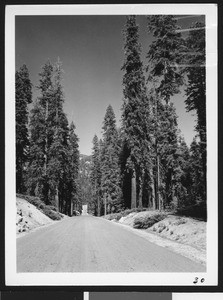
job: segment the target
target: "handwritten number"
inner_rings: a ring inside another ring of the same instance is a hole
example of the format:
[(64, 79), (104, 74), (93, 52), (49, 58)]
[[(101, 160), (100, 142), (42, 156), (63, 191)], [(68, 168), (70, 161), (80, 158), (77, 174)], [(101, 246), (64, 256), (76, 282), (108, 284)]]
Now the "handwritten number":
[(204, 283), (205, 279), (206, 278), (201, 278), (201, 279), (200, 281), (198, 277), (195, 277), (194, 281), (192, 282), (195, 284), (197, 284), (199, 282)]

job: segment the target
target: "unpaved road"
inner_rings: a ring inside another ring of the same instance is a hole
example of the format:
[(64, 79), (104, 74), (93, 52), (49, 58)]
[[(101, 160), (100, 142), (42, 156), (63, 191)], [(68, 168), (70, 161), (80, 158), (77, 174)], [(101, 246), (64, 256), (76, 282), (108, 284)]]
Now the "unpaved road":
[(130, 231), (126, 230), (123, 226), (119, 226), (101, 218), (89, 216), (79, 216), (70, 218), (28, 234), (22, 237), (17, 238), (17, 271), (20, 272), (135, 272), (196, 272), (205, 271), (205, 267), (167, 249), (156, 245)]

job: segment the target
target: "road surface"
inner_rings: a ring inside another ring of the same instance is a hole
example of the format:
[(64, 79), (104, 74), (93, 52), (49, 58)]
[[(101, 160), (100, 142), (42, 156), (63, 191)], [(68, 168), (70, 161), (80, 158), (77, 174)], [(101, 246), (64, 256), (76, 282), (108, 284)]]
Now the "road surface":
[(17, 271), (20, 272), (196, 272), (205, 271), (205, 267), (189, 259), (160, 246), (154, 244), (133, 232), (125, 229), (125, 227), (113, 223), (104, 219), (90, 216), (79, 216), (66, 219), (55, 224), (45, 227), (21, 237), (17, 238)]

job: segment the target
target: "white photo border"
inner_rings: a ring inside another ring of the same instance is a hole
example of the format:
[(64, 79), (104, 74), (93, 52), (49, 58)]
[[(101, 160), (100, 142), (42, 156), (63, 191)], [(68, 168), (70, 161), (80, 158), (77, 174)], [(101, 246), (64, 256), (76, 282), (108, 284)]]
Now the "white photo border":
[[(196, 286), (214, 286), (218, 285), (218, 191), (217, 136), (218, 132), (217, 119), (217, 28), (217, 5), (213, 4), (173, 4), (147, 4), (115, 5), (6, 5), (5, 40), (5, 133), (6, 138), (5, 143), (5, 259), (5, 272), (6, 286), (119, 286), (193, 286), (195, 277), (202, 278), (206, 278), (204, 282), (198, 282)], [(207, 207), (208, 211), (207, 234), (207, 272), (203, 273), (106, 273), (16, 273), (16, 238), (15, 221), (16, 215), (15, 162), (15, 16), (55, 15), (132, 15), (130, 14), (139, 15), (166, 14), (183, 15), (189, 14), (206, 15), (206, 62), (207, 104), (206, 108), (207, 114)]]

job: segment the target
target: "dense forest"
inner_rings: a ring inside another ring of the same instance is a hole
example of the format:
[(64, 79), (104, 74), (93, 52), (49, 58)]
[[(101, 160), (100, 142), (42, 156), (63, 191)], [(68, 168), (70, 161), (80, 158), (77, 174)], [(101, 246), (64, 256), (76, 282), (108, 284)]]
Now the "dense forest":
[(61, 212), (71, 215), (73, 210), (73, 205), (78, 203), (77, 195), (78, 189), (77, 179), (78, 177), (79, 161), (78, 138), (75, 132), (75, 126), (73, 122), (69, 125), (67, 118), (63, 110), (64, 97), (61, 82), (62, 71), (60, 61), (53, 65), (49, 61), (43, 66), (39, 76), (39, 96), (33, 104), (33, 107), (30, 112), (29, 125), (28, 122), (28, 105), (31, 101), (32, 97), (32, 85), (29, 79), (28, 68), (24, 64), (16, 74), (16, 189), (17, 193), (24, 193), (38, 197), (48, 205), (53, 205)]
[[(102, 137), (92, 136), (92, 156), (79, 154), (78, 141), (74, 122), (69, 123), (63, 108), (65, 99), (62, 84), (62, 71), (61, 62), (57, 61), (53, 66), (48, 60), (39, 73), (38, 97), (34, 100), (32, 96), (32, 84), (29, 78), (29, 72), (25, 64), (16, 73), (16, 192), (40, 197), (46, 204), (54, 205), (61, 212), (72, 216), (73, 209), (81, 210), (81, 204), (88, 204), (90, 213), (98, 216), (119, 211), (127, 208), (136, 209), (148, 208), (154, 210), (187, 210), (203, 217), (206, 213), (206, 89), (205, 58), (205, 25), (199, 22), (193, 23), (185, 38), (174, 16), (166, 15), (146, 16), (148, 32), (153, 35), (152, 43), (148, 45), (146, 61), (142, 61), (142, 50), (139, 40), (139, 28), (135, 16), (127, 16), (123, 32), (124, 42), (123, 63), (120, 67), (123, 73), (123, 93), (121, 125), (117, 127), (115, 114), (112, 105), (108, 105), (102, 125)], [(193, 111), (196, 115), (196, 134), (190, 146), (187, 145), (178, 127), (176, 110), (170, 98), (184, 90), (186, 95), (185, 108), (187, 112)]]

